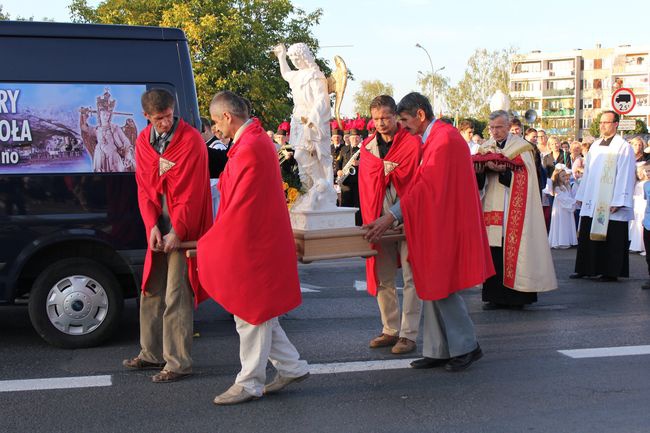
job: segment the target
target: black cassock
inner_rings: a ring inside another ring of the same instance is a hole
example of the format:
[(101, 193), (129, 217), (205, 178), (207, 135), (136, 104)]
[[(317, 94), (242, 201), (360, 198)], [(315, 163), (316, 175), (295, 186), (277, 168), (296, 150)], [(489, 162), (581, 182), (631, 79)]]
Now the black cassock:
[(605, 241), (594, 241), (590, 239), (592, 217), (581, 216), (578, 238), (578, 245), (576, 257), (575, 272), (586, 276), (625, 277), (629, 277), (629, 230), (627, 221), (609, 221)]

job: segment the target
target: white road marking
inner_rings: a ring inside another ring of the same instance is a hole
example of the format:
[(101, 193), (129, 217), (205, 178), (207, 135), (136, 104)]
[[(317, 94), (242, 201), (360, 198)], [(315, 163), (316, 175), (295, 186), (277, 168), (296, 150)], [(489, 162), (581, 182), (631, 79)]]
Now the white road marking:
[(301, 283), (301, 292), (304, 293), (318, 293), (322, 287), (304, 283)]
[[(72, 377), (14, 380), (0, 381), (0, 392), (35, 391), (62, 389), (97, 387), (105, 387), (112, 386), (112, 376), (108, 375), (102, 375), (100, 376), (88, 376)], [(403, 369), (410, 368), (409, 364), (417, 358), (411, 358), (407, 359), (346, 362), (321, 364), (310, 364), (310, 374), (330, 374), (384, 370)]]
[(323, 364), (310, 364), (310, 374), (333, 374), (338, 373), (361, 372), (379, 370), (401, 369), (410, 368), (410, 363), (418, 358), (411, 358), (407, 359), (385, 360), (331, 363)]
[(558, 352), (562, 354), (575, 359), (586, 358), (611, 357), (620, 356), (645, 355), (650, 354), (650, 345), (643, 345), (639, 346), (631, 346), (611, 347), (567, 350), (559, 350)]
[(51, 378), (37, 379), (0, 381), (0, 392), (28, 391), (62, 389), (112, 386), (112, 377), (109, 375), (103, 375), (101, 376), (87, 376), (71, 377)]
[[(354, 284), (354, 289), (355, 287), (356, 291), (367, 291), (367, 283), (366, 281), (362, 281), (356, 280)], [(400, 286), (396, 287), (397, 290), (403, 290), (403, 287), (398, 287)]]

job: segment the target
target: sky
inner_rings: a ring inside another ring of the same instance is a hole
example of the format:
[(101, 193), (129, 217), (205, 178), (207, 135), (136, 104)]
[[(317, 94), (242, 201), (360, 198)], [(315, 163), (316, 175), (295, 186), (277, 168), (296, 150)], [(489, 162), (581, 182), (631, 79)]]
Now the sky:
[[(440, 74), (448, 78), (452, 86), (462, 79), (468, 59), (476, 49), (485, 48), (491, 51), (514, 47), (521, 54), (536, 50), (547, 52), (565, 51), (577, 48), (592, 48), (599, 43), (604, 47), (613, 47), (625, 44), (650, 46), (650, 0), (627, 0), (621, 3), (601, 0), (585, 1), (549, 0), (542, 2), (514, 2), (499, 0), (465, 0), (461, 2), (436, 2), (432, 0), (293, 0), (294, 4), (309, 12), (319, 8), (323, 9), (322, 22), (313, 30), (322, 47), (318, 55), (333, 64), (333, 56), (340, 55), (354, 75), (355, 81), (349, 82), (342, 110), (343, 114), (353, 115), (353, 96), (362, 80), (379, 80), (393, 85), (395, 98), (399, 99), (408, 92), (421, 90), (417, 84), (418, 72), (431, 73), (431, 66), (426, 53), (415, 46), (417, 42), (428, 51), (434, 69), (444, 67)], [(56, 21), (69, 21), (68, 0), (0, 0), (4, 12), (16, 17), (52, 18)], [(95, 5), (100, 1), (90, 0), (88, 4)]]

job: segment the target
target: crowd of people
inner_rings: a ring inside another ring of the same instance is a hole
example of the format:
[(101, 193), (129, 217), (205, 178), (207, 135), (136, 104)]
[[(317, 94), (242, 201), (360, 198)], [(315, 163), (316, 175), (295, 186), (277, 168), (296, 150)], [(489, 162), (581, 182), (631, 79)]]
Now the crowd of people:
[[(471, 122), (463, 121), (457, 127), (434, 117), (429, 99), (414, 91), (397, 102), (388, 95), (377, 96), (370, 104), (371, 122), (355, 119), (342, 131), (338, 122), (331, 124), (331, 180), (338, 187), (339, 205), (359, 207), (358, 223), (378, 254), (366, 260), (367, 291), (377, 299), (382, 330), (368, 342), (370, 348), (390, 347), (393, 355), (414, 352), (422, 316), (422, 357), (410, 363), (416, 369), (441, 367), (450, 372), (462, 371), (484, 356), (460, 291), (482, 285), (483, 309), (521, 309), (537, 300), (538, 293), (558, 288), (550, 248), (578, 245), (574, 278), (598, 277), (601, 282), (629, 276), (628, 247), (635, 211), (634, 194), (646, 200), (650, 194), (643, 140), (632, 145), (616, 134), (619, 116), (610, 110), (602, 113), (599, 139), (592, 144), (562, 142), (540, 130), (526, 129), (506, 111), (498, 110), (489, 114), (489, 140), (478, 139)], [(281, 327), (278, 317), (301, 304), (295, 247), (287, 205), (281, 186), (291, 175), (300, 178), (289, 137), (293, 128), (285, 123), (274, 132), (264, 131), (248, 100), (230, 91), (217, 92), (210, 105), (210, 120), (204, 118), (201, 133), (174, 115), (175, 98), (164, 89), (149, 89), (142, 97), (143, 111), (151, 124), (138, 135), (136, 152), (139, 205), (148, 235), (140, 311), (140, 353), (122, 363), (127, 369), (159, 369), (152, 379), (156, 383), (174, 382), (191, 374), (192, 307), (211, 297), (233, 315), (240, 340), (241, 369), (232, 386), (214, 398), (216, 405), (238, 404), (268, 395), (309, 377), (309, 368)], [(396, 272), (401, 267), (405, 286), (401, 309), (396, 289)], [(650, 214), (645, 206), (642, 226), (645, 246), (650, 242)], [(266, 365), (270, 359), (277, 371), (275, 378), (266, 385)], [(403, 230), (403, 240), (382, 236), (390, 229)], [(196, 258), (186, 258), (182, 252), (196, 241)]]
[[(531, 127), (524, 128), (520, 120), (511, 116), (509, 134), (520, 137), (532, 145), (533, 149), (536, 176), (539, 187), (544, 220), (548, 236), (548, 244), (553, 249), (566, 249), (578, 246), (578, 230), (580, 219), (581, 203), (575, 198), (585, 171), (585, 159), (595, 139), (588, 137), (582, 141), (572, 140), (563, 140), (554, 135), (548, 136), (545, 130)], [(375, 135), (375, 124), (372, 118), (368, 120), (357, 116), (357, 119), (348, 119), (339, 124), (336, 120), (332, 121), (331, 132), (331, 149), (333, 164), (334, 178), (338, 180), (336, 187), (339, 193), (339, 205), (360, 208), (357, 217), (357, 225), (362, 225), (362, 212), (359, 199), (358, 170), (361, 154), (359, 147), (363, 141)], [(645, 256), (644, 233), (643, 221), (646, 209), (646, 198), (643, 191), (643, 186), (650, 177), (650, 148), (642, 136), (635, 136), (629, 142), (632, 148), (636, 170), (636, 179), (633, 196), (633, 219), (629, 221), (629, 251)], [(460, 121), (457, 126), (458, 131), (466, 142), (472, 155), (476, 154), (481, 146), (488, 142), (474, 128), (473, 121), (466, 119)], [(278, 137), (284, 137), (290, 131), (281, 127), (275, 135), (269, 130), (269, 136), (274, 137), (278, 147), (287, 148)], [(449, 118), (439, 120), (449, 122)]]

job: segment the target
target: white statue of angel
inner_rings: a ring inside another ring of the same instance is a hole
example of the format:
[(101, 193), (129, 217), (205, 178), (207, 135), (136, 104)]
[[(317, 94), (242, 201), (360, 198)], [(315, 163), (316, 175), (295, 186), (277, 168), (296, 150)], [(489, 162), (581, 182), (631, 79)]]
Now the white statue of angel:
[[(288, 82), (291, 89), (294, 105), (291, 121), (290, 145), (296, 150), (294, 156), (299, 166), (301, 182), (306, 191), (294, 204), (292, 209), (297, 211), (306, 210), (324, 210), (336, 207), (336, 193), (334, 187), (330, 147), (331, 139), (329, 124), (331, 112), (328, 83), (336, 88), (343, 86), (339, 93), (341, 97), (345, 87), (345, 79), (336, 76), (328, 81), (316, 63), (313, 55), (305, 43), (297, 43), (290, 46), (288, 50), (281, 44), (274, 47), (274, 52), (278, 58), (282, 77)], [(296, 69), (291, 69), (286, 60), (287, 54)], [(339, 101), (337, 108), (341, 107)]]

